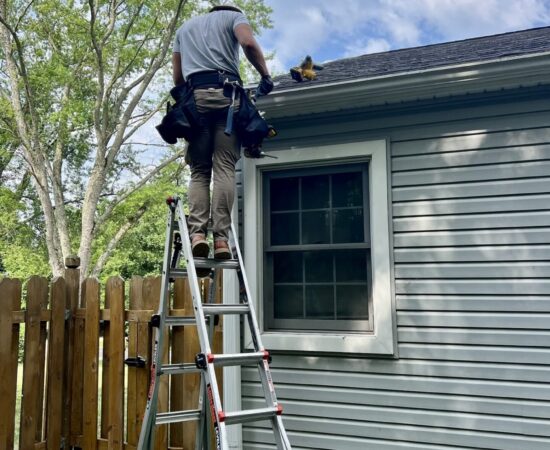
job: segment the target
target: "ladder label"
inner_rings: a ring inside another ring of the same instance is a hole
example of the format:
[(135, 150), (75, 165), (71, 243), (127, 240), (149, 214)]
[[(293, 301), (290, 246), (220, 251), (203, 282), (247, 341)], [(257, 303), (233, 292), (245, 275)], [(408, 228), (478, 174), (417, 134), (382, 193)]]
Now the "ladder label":
[(207, 384), (207, 394), (209, 402), (210, 410), (212, 419), (212, 423), (214, 424), (216, 444), (216, 449), (221, 450), (221, 441), (220, 436), (219, 423), (216, 417), (215, 407), (214, 402), (211, 384)]

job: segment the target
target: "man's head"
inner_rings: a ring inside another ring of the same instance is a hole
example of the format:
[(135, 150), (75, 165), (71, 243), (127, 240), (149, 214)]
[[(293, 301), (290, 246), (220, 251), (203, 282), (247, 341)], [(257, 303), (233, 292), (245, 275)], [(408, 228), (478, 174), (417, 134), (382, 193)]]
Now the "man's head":
[(226, 4), (220, 4), (215, 6), (211, 8), (209, 12), (221, 11), (225, 10), (228, 11), (240, 12), (240, 13), (244, 12), (232, 3), (228, 3)]

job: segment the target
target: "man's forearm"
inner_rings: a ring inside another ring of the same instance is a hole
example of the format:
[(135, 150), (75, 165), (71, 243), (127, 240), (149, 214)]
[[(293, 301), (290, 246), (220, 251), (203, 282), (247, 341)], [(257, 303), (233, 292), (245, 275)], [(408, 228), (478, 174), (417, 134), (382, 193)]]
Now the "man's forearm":
[(243, 50), (247, 59), (254, 67), (258, 71), (261, 76), (269, 75), (269, 71), (262, 51), (257, 45), (252, 45), (250, 46), (243, 47)]

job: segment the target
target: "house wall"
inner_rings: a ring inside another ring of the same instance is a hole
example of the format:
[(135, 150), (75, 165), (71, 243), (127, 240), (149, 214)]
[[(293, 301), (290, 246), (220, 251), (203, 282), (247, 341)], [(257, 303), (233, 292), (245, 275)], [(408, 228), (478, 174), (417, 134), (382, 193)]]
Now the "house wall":
[[(397, 317), (398, 359), (317, 354), (273, 354), (273, 376), (279, 399), (285, 408), (283, 418), (294, 449), (359, 449), (363, 450), (454, 449), (550, 450), (550, 105), (548, 88), (534, 90), (446, 100), (331, 116), (312, 116), (276, 123), (281, 134), (266, 150), (297, 146), (385, 138), (390, 142), (394, 283)], [(266, 421), (243, 426), (243, 440), (245, 449), (275, 448)], [(261, 394), (255, 368), (242, 369), (243, 408), (260, 407)]]

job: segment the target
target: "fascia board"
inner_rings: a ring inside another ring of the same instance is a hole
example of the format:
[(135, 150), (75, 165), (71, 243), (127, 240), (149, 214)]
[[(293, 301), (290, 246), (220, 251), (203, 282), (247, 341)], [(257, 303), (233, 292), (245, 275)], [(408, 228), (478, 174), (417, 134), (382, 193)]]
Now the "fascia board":
[(362, 107), (440, 97), (539, 85), (550, 84), (550, 52), (504, 58), (500, 59), (390, 75), (316, 85), (307, 85), (303, 87), (278, 91), (259, 100), (258, 107), (267, 113), (269, 118), (294, 116), (318, 112), (335, 111), (356, 107)]

